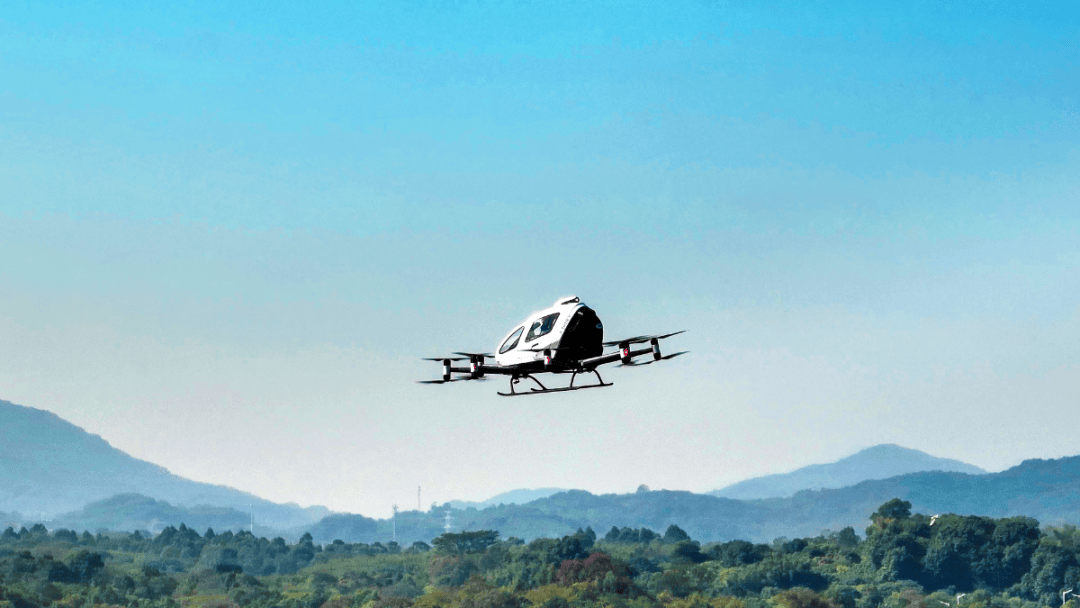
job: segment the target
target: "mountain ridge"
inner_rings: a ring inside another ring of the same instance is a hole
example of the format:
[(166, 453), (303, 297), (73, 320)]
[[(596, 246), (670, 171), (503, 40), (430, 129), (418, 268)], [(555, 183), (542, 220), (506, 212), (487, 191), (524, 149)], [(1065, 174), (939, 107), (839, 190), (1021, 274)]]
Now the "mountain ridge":
[(500, 504), (525, 504), (541, 498), (545, 498), (554, 494), (567, 491), (565, 488), (526, 488), (524, 489), (516, 489), (500, 493), (486, 500), (477, 502), (460, 500), (452, 500), (446, 503), (453, 508), (462, 510), (471, 508), (482, 509)]
[(687, 492), (665, 490), (627, 494), (594, 495), (576, 489), (523, 505), (505, 505), (474, 512), (457, 512), (462, 529), (499, 529), (503, 534), (531, 538), (541, 536), (560, 536), (589, 525), (601, 536), (611, 527), (647, 527), (660, 533), (673, 523), (701, 542), (740, 539), (766, 543), (778, 537), (807, 537), (852, 526), (860, 534), (877, 507), (895, 497), (912, 502), (913, 511), (927, 513), (952, 513), (995, 517), (1028, 516), (1050, 525), (1080, 520), (1080, 455), (1051, 460), (1030, 459), (1003, 472), (976, 475), (936, 471), (911, 473), (882, 480), (868, 480), (840, 489), (803, 490), (792, 496), (748, 501)]
[[(745, 500), (668, 490), (596, 495), (582, 490), (565, 490), (516, 505), (509, 498), (531, 499), (527, 492), (552, 492), (557, 488), (505, 492), (488, 500), (500, 502), (482, 509), (453, 510), (448, 523), (446, 507), (399, 513), (394, 521), (347, 514), (332, 514), (324, 507), (303, 508), (273, 503), (231, 488), (202, 484), (173, 475), (164, 468), (132, 457), (54, 414), (0, 400), (0, 517), (14, 519), (18, 510), (33, 515), (44, 497), (61, 496), (52, 509), (90, 497), (59, 515), (52, 523), (75, 529), (119, 526), (154, 530), (166, 525), (239, 529), (251, 526), (249, 505), (255, 505), (256, 533), (297, 536), (310, 529), (319, 542), (331, 542), (336, 537), (349, 542), (429, 541), (450, 526), (453, 531), (492, 529), (528, 540), (539, 536), (559, 537), (589, 526), (602, 536), (612, 527), (647, 527), (660, 533), (673, 523), (701, 542), (737, 539), (766, 542), (780, 536), (805, 537), (850, 526), (861, 532), (876, 507), (893, 498), (909, 500), (917, 512), (996, 516), (1029, 515), (1048, 525), (1080, 520), (1080, 456), (1051, 459), (1029, 459), (1003, 472), (974, 474), (962, 472), (925, 471), (863, 481), (843, 488), (803, 489), (790, 496)], [(884, 449), (918, 452), (885, 444)]]
[(314, 522), (331, 512), (322, 506), (308, 507), (274, 503), (249, 493), (226, 486), (198, 482), (175, 475), (162, 466), (136, 458), (114, 447), (99, 435), (90, 433), (51, 412), (0, 400), (0, 512), (17, 513), (32, 519), (48, 520), (80, 509), (89, 504), (119, 495), (139, 494), (189, 508), (204, 506), (227, 507), (244, 512), (253, 510), (262, 524), (278, 528), (289, 528)]
[(886, 479), (900, 475), (928, 471), (961, 472), (976, 475), (987, 473), (983, 469), (958, 460), (936, 457), (921, 451), (893, 444), (878, 444), (831, 463), (809, 465), (790, 472), (752, 478), (706, 493), (713, 496), (746, 500), (788, 497), (804, 490), (835, 489), (849, 486), (868, 480)]

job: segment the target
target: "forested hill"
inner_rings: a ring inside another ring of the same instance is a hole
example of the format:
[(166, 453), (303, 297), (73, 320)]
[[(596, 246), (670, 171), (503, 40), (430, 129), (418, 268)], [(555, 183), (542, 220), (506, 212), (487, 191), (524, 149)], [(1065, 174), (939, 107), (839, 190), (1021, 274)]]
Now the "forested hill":
[[(765, 542), (781, 537), (804, 537), (851, 526), (860, 531), (868, 524), (867, 514), (891, 498), (908, 499), (919, 512), (968, 514), (1001, 517), (1024, 514), (1047, 524), (1080, 521), (1080, 456), (1053, 460), (1031, 460), (1001, 473), (973, 475), (963, 473), (923, 472), (858, 483), (844, 488), (803, 491), (786, 498), (739, 500), (679, 491), (643, 491), (631, 494), (599, 496), (577, 490), (562, 492), (524, 504), (502, 504), (484, 509), (453, 510), (452, 530), (499, 530), (506, 538), (560, 537), (588, 527), (604, 535), (611, 527), (663, 530), (674, 523), (703, 542), (737, 539)], [(444, 532), (446, 508), (398, 513), (396, 522), (343, 514), (332, 516), (322, 507), (303, 509), (295, 505), (279, 505), (230, 488), (199, 483), (170, 474), (166, 469), (130, 456), (51, 413), (0, 401), (0, 513), (5, 521), (34, 522), (69, 514), (61, 519), (67, 527), (79, 530), (136, 526), (147, 530), (182, 523), (232, 530), (244, 525), (244, 515), (254, 510), (256, 530), (297, 538), (309, 530), (318, 542), (387, 542), (396, 535), (399, 542), (428, 541)]]
[[(49, 522), (49, 528), (88, 530), (142, 531), (156, 534), (171, 525), (182, 523), (194, 529), (240, 530), (249, 528), (251, 521), (249, 513), (226, 507), (202, 506), (182, 507), (137, 494), (122, 494), (88, 504), (78, 511), (62, 515)], [(254, 532), (276, 536), (276, 529), (259, 526)]]
[[(1048, 525), (1080, 521), (1080, 456), (1053, 460), (1031, 460), (1001, 473), (972, 476), (960, 473), (920, 473), (864, 482), (842, 489), (799, 492), (794, 497), (743, 501), (677, 491), (646, 491), (621, 495), (595, 495), (582, 491), (567, 491), (522, 505), (501, 505), (484, 509), (453, 510), (451, 517), (453, 530), (498, 530), (505, 537), (534, 538), (564, 536), (587, 526), (604, 535), (613, 527), (662, 531), (674, 523), (702, 542), (742, 539), (765, 543), (781, 536), (790, 538), (814, 536), (825, 530), (839, 531), (850, 525), (861, 532), (868, 523), (867, 514), (893, 497), (909, 500), (919, 512), (1003, 517), (1021, 515), (1033, 517)], [(399, 543), (428, 542), (444, 531), (446, 508), (437, 508), (425, 512), (407, 511), (399, 513), (395, 522), (345, 514), (332, 515), (317, 522), (283, 532), (283, 537), (298, 538), (307, 530), (318, 542), (388, 542), (395, 534)], [(123, 497), (102, 503), (60, 520), (69, 528), (130, 527), (131, 523), (157, 520), (158, 525), (186, 523), (196, 527), (235, 528), (243, 523), (243, 513), (224, 510), (177, 509), (139, 497)], [(150, 522), (138, 527), (151, 529)]]
[(254, 512), (258, 523), (278, 528), (288, 528), (311, 523), (328, 514), (328, 510), (322, 507), (302, 508), (296, 505), (280, 505), (232, 488), (196, 482), (172, 474), (163, 467), (137, 459), (113, 447), (99, 436), (91, 434), (49, 412), (0, 400), (0, 512), (19, 512), (23, 519), (43, 520), (80, 509), (89, 503), (122, 494), (136, 493), (183, 506), (210, 505)]
[[(1031, 516), (1046, 524), (1080, 521), (1080, 456), (1052, 460), (1030, 460), (1001, 473), (974, 475), (959, 473), (925, 472), (863, 482), (846, 488), (801, 492), (792, 497), (741, 501), (685, 492), (655, 491), (621, 495), (594, 495), (581, 491), (566, 492), (522, 505), (504, 505), (486, 509), (455, 512), (455, 523), (462, 529), (498, 529), (505, 535), (529, 539), (541, 536), (556, 536), (589, 526), (602, 534), (613, 526), (662, 530), (674, 523), (702, 542), (741, 539), (765, 543), (783, 535), (791, 538), (817, 535), (824, 530), (840, 530), (849, 525), (860, 531), (869, 523), (867, 516), (879, 505), (895, 497), (910, 501), (919, 512), (968, 514), (1001, 517), (1020, 515)], [(397, 532), (401, 535), (402, 526), (400, 518)]]
[(921, 451), (892, 444), (883, 444), (868, 448), (833, 463), (810, 465), (789, 473), (770, 475), (746, 480), (708, 493), (719, 497), (739, 499), (754, 499), (792, 496), (799, 491), (842, 488), (868, 480), (886, 479), (900, 475), (928, 471), (959, 472), (975, 475), (987, 473), (983, 469), (957, 460), (936, 457)]

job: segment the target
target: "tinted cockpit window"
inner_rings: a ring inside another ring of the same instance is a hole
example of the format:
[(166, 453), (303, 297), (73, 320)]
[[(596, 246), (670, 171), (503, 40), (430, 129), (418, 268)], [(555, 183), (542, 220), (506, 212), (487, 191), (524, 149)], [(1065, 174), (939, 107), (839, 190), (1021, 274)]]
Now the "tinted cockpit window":
[(529, 342), (546, 334), (551, 332), (560, 313), (555, 313), (542, 317), (532, 324), (528, 333), (525, 341)]
[(525, 327), (519, 327), (511, 336), (507, 338), (503, 345), (499, 349), (499, 354), (503, 354), (511, 350), (516, 347), (523, 331)]

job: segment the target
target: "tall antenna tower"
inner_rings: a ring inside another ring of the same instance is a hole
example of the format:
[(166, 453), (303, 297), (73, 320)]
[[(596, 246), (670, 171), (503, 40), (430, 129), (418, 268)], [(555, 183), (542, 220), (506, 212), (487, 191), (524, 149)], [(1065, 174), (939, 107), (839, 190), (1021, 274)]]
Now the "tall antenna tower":
[(452, 522), (451, 509), (447, 508), (445, 515), (444, 524), (444, 532), (449, 534), (452, 529)]
[(393, 541), (396, 545), (396, 516), (398, 512), (398, 507), (395, 503), (392, 507), (393, 511), (392, 526)]
[(249, 532), (253, 535), (254, 522), (253, 509), (253, 505), (249, 504), (250, 522)]

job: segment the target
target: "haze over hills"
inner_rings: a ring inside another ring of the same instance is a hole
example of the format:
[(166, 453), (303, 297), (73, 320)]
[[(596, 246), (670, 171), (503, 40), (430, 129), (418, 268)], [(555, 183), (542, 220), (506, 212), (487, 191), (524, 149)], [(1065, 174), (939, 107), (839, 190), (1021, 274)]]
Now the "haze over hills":
[(863, 450), (833, 463), (810, 465), (788, 473), (771, 475), (749, 479), (708, 493), (713, 496), (745, 500), (794, 496), (798, 491), (842, 488), (868, 480), (879, 480), (912, 473), (927, 471), (960, 472), (975, 475), (987, 473), (984, 469), (956, 460), (936, 457), (920, 451), (891, 444), (881, 444)]
[[(660, 533), (674, 523), (701, 542), (741, 539), (764, 543), (781, 536), (792, 537), (814, 536), (828, 530), (837, 531), (851, 525), (861, 535), (871, 515), (882, 503), (897, 497), (911, 501), (915, 512), (968, 514), (1001, 517), (1022, 515), (1036, 518), (1045, 525), (1080, 521), (1080, 455), (1056, 460), (1030, 460), (1000, 473), (976, 475), (953, 472), (921, 472), (879, 480), (869, 480), (841, 489), (805, 490), (790, 497), (745, 501), (683, 492), (659, 491), (597, 496), (584, 491), (569, 491), (522, 505), (506, 505), (478, 511), (454, 512), (460, 529), (497, 529), (504, 535), (525, 538), (566, 535), (581, 527), (591, 526), (601, 536), (612, 527), (647, 527)], [(399, 518), (399, 538), (403, 527)]]
[(453, 508), (462, 510), (470, 508), (481, 509), (502, 504), (524, 504), (538, 499), (546, 498), (557, 493), (568, 491), (564, 488), (539, 488), (537, 489), (517, 489), (502, 493), (483, 501), (477, 502), (458, 500), (452, 500), (447, 503)]
[[(921, 451), (892, 444), (879, 444), (832, 463), (810, 465), (789, 473), (770, 475), (745, 480), (706, 494), (719, 497), (746, 500), (791, 496), (800, 491), (847, 487), (867, 480), (884, 479), (915, 472), (930, 471), (960, 472), (977, 475), (987, 473), (982, 468), (956, 460), (936, 457)], [(569, 490), (561, 488), (514, 489), (480, 502), (453, 500), (448, 503), (454, 509), (483, 509), (504, 504), (524, 504)]]
[[(842, 488), (798, 491), (793, 496), (746, 500), (676, 491), (641, 491), (630, 494), (597, 496), (581, 490), (558, 491), (552, 488), (508, 492), (483, 502), (493, 506), (450, 511), (452, 531), (494, 529), (504, 537), (559, 537), (590, 526), (601, 536), (613, 527), (649, 528), (660, 533), (674, 523), (702, 542), (738, 539), (766, 542), (780, 536), (800, 537), (851, 526), (861, 533), (871, 513), (884, 502), (896, 497), (912, 501), (915, 512), (972, 514), (999, 517), (1026, 514), (1048, 524), (1080, 521), (1080, 456), (1051, 460), (1030, 460), (1000, 473), (972, 474), (961, 472), (926, 471), (863, 481)], [(254, 505), (256, 534), (297, 537), (309, 530), (318, 542), (389, 542), (395, 533), (399, 543), (429, 542), (447, 526), (445, 507), (399, 513), (395, 522), (348, 514), (330, 514), (325, 508), (275, 504), (237, 490), (183, 479), (158, 466), (134, 458), (48, 412), (0, 401), (0, 521), (53, 519), (48, 526), (95, 531), (100, 528), (157, 530), (183, 523), (193, 528), (238, 529), (250, 525), (249, 505)], [(807, 467), (815, 475), (803, 475), (801, 483), (839, 478), (846, 469), (886, 475), (888, 467), (920, 462), (935, 467), (966, 466), (895, 446), (877, 446), (831, 465)]]
[[(182, 523), (201, 532), (213, 527), (216, 531), (247, 529), (251, 522), (249, 513), (226, 507), (209, 506), (181, 507), (138, 494), (122, 494), (87, 504), (80, 510), (61, 515), (49, 522), (49, 527), (92, 531), (103, 530), (144, 530), (155, 534), (161, 532), (166, 526)], [(255, 531), (272, 534), (277, 531), (259, 526)]]
[(294, 504), (277, 504), (229, 487), (196, 482), (177, 476), (160, 466), (137, 459), (113, 447), (99, 436), (91, 434), (49, 412), (0, 400), (0, 512), (19, 513), (25, 518), (48, 520), (120, 494), (140, 494), (183, 507), (206, 505), (231, 508), (246, 514), (254, 510), (257, 523), (274, 528), (290, 528), (316, 522), (330, 512), (322, 506), (302, 508)]

